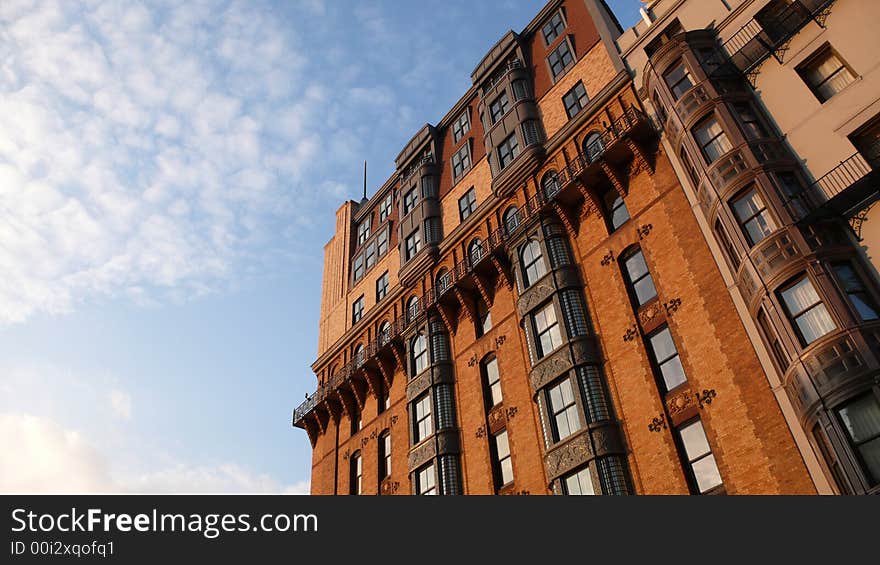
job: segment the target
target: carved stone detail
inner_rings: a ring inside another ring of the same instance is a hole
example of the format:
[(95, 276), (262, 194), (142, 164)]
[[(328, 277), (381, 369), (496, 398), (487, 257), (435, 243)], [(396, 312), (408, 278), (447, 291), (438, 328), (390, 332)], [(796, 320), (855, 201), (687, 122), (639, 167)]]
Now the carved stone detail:
[(534, 285), (522, 293), (517, 304), (517, 310), (520, 317), (524, 317), (529, 312), (533, 309), (546, 301), (556, 290), (552, 282), (546, 279), (545, 281)]
[(593, 453), (588, 434), (583, 432), (559, 447), (552, 450), (545, 456), (548, 478), (551, 481), (586, 462), (593, 457)]
[(529, 378), (534, 391), (539, 390), (572, 368), (572, 362), (568, 347), (563, 347), (548, 358), (543, 360), (530, 371)]
[(655, 300), (640, 310), (638, 314), (640, 324), (644, 327), (650, 325), (656, 318), (662, 314), (664, 307), (659, 302)]
[(687, 391), (674, 395), (666, 400), (666, 404), (667, 410), (670, 416), (673, 417), (680, 413), (692, 408), (696, 407), (696, 399), (689, 389)]
[(423, 465), (436, 456), (436, 443), (431, 439), (416, 446), (409, 454), (408, 461), (409, 469), (413, 470)]

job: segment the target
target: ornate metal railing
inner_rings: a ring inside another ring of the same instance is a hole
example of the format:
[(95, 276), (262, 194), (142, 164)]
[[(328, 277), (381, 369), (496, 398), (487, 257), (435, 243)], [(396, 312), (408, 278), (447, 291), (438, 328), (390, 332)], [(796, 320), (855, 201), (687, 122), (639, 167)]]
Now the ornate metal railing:
[(857, 152), (842, 162), (826, 174), (814, 182), (810, 189), (814, 196), (819, 199), (819, 204), (830, 200), (870, 174), (873, 170), (870, 164), (861, 154)]

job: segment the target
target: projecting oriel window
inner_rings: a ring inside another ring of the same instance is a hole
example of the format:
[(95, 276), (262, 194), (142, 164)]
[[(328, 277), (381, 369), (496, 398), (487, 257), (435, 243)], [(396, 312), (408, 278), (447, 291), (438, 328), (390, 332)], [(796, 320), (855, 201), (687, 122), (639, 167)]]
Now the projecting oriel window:
[(536, 239), (531, 239), (521, 248), (520, 255), (522, 270), (524, 287), (527, 288), (545, 275), (547, 271), (540, 244)]
[(554, 441), (561, 441), (582, 428), (582, 424), (578, 411), (575, 395), (570, 378), (565, 378), (547, 390), (547, 396)]
[(380, 302), (387, 295), (389, 286), (389, 274), (387, 270), (377, 279), (376, 286), (376, 303)]
[(433, 424), (431, 408), (431, 400), (429, 394), (426, 393), (414, 401), (413, 409), (414, 413), (414, 437), (415, 443), (419, 443), (433, 433)]
[(569, 45), (568, 41), (562, 41), (549, 55), (547, 59), (550, 66), (552, 76), (554, 81), (566, 72), (574, 63), (574, 58)]
[(492, 436), (494, 457), (493, 465), (496, 477), (496, 489), (513, 482), (514, 478), (512, 461), (507, 430), (504, 430)]
[(508, 97), (506, 91), (503, 91), (490, 105), (490, 116), (493, 124), (497, 123), (507, 112), (510, 106)]
[(453, 180), (456, 180), (463, 176), (466, 171), (470, 169), (471, 165), (469, 144), (464, 144), (452, 157)]
[(452, 127), (454, 143), (458, 143), (462, 138), (470, 129), (469, 114), (468, 109), (465, 109), (456, 119)]
[(533, 321), (536, 338), (537, 357), (542, 358), (556, 349), (562, 344), (562, 337), (557, 320), (555, 309), (551, 301), (533, 315)]
[(630, 293), (638, 307), (642, 306), (657, 296), (656, 289), (643, 254), (640, 248), (625, 256), (623, 260), (623, 266)]
[(417, 254), (421, 248), (421, 239), (420, 232), (417, 230), (405, 239), (405, 258), (408, 262)]
[(475, 211), (477, 206), (475, 190), (472, 186), (458, 201), (460, 216), (460, 221), (465, 221)]
[(562, 491), (564, 495), (595, 495), (594, 488), (588, 467), (584, 467), (563, 477), (562, 482)]
[(871, 485), (880, 484), (880, 404), (874, 392), (870, 392), (849, 402), (837, 410), (840, 419), (849, 441), (858, 458), (867, 478)]
[(674, 99), (678, 100), (682, 95), (693, 87), (694, 83), (689, 71), (683, 60), (680, 60), (670, 67), (664, 74), (664, 80), (672, 93)]
[(701, 421), (698, 419), (677, 429), (678, 434), (685, 450), (688, 461), (688, 470), (692, 480), (700, 494), (706, 493), (722, 485), (722, 480), (713, 454), (707, 438)]
[(859, 318), (863, 321), (870, 321), (880, 319), (880, 309), (872, 295), (869, 292), (851, 264), (849, 263), (837, 263), (833, 267), (835, 273), (846, 295), (849, 302)]
[(393, 194), (389, 193), (382, 201), (380, 204), (379, 213), (379, 221), (384, 222), (390, 215), (392, 208)]
[(371, 232), (371, 216), (369, 216), (361, 222), (358, 226), (357, 235), (357, 244), (360, 245), (364, 243), (369, 237)]
[(796, 330), (802, 345), (806, 346), (830, 332), (836, 329), (836, 325), (814, 287), (810, 279), (806, 275), (802, 275), (778, 293), (783, 304), (789, 319)]
[(582, 81), (579, 81), (576, 85), (563, 96), (563, 101), (568, 118), (570, 119), (577, 115), (586, 105), (590, 101)]
[(431, 463), (419, 469), (416, 473), (416, 495), (437, 495), (436, 485), (435, 468), (433, 463)]
[(749, 139), (758, 139), (768, 137), (768, 133), (751, 104), (744, 102), (738, 102), (733, 105), (739, 117), (745, 136)]
[(850, 84), (855, 81), (856, 76), (834, 49), (827, 45), (822, 48), (805, 63), (799, 66), (797, 71), (801, 77), (819, 101), (823, 103), (830, 99)]
[(490, 407), (496, 406), (501, 403), (503, 399), (500, 380), (497, 357), (493, 354), (491, 354), (482, 361), (481, 366), (486, 389)]
[(413, 188), (404, 194), (403, 209), (404, 215), (410, 213), (415, 207), (418, 201), (419, 196), (417, 188)]
[(557, 10), (542, 27), (542, 34), (547, 46), (551, 45), (566, 27), (561, 11)]
[(352, 304), (352, 323), (353, 325), (357, 323), (362, 319), (364, 311), (364, 296), (362, 295)]
[(662, 328), (652, 333), (648, 338), (649, 347), (655, 363), (665, 386), (665, 393), (688, 381), (674, 342), (668, 326), (663, 326)]
[(749, 244), (753, 246), (771, 234), (776, 228), (775, 222), (766, 207), (761, 196), (754, 186), (735, 198), (731, 203), (735, 215)]
[(519, 152), (519, 145), (515, 133), (509, 136), (503, 141), (500, 144), (498, 150), (500, 167), (503, 169), (513, 161)]
[(727, 135), (714, 115), (710, 115), (692, 128), (692, 132), (696, 140), (707, 163), (710, 164), (732, 149), (732, 146)]

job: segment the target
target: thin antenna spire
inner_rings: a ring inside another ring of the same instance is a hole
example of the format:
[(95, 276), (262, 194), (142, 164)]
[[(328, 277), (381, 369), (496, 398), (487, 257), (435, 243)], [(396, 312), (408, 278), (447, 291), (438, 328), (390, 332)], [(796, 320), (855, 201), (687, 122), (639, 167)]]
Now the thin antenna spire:
[(366, 201), (367, 199), (367, 162), (365, 159), (364, 164), (363, 189), (363, 200)]

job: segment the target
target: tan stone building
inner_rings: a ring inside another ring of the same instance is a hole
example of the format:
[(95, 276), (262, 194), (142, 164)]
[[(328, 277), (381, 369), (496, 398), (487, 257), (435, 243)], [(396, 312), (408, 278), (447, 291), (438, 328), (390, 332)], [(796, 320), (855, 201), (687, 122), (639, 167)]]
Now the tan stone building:
[[(718, 249), (690, 187), (681, 188), (668, 137), (647, 113), (616, 44), (623, 31), (602, 0), (553, 0), (520, 33), (510, 32), (499, 40), (472, 72), (472, 87), (436, 125), (425, 125), (396, 157), (396, 173), (367, 200), (343, 203), (336, 216), (336, 234), (326, 246), (315, 393), (294, 411), (293, 424), (306, 430), (313, 445), (312, 492), (316, 494), (710, 494), (830, 492), (833, 488), (802, 427), (792, 425), (797, 409), (773, 383), (782, 378), (749, 321), (749, 298), (733, 292), (734, 271), (718, 259)], [(850, 238), (834, 249), (861, 271), (864, 266)], [(850, 350), (868, 367), (870, 345), (859, 342)], [(779, 249), (783, 255), (809, 237), (792, 235)], [(864, 326), (853, 323), (844, 336), (869, 336)], [(786, 151), (777, 140), (766, 151)]]
[(877, 273), (880, 257), (880, 174), (880, 34), (880, 2), (858, 0), (659, 0), (645, 3), (643, 21), (616, 40), (644, 103), (663, 125), (662, 146), (673, 165), (759, 357), (819, 492), (880, 493), (880, 310), (878, 306)]

